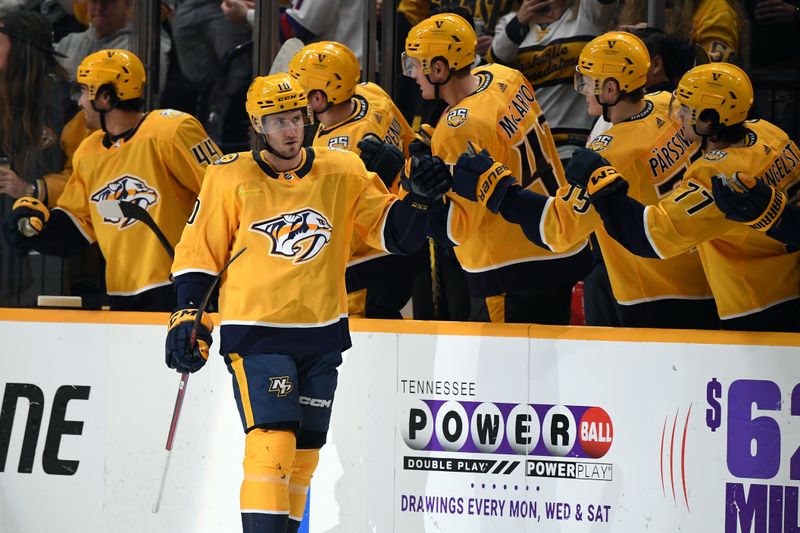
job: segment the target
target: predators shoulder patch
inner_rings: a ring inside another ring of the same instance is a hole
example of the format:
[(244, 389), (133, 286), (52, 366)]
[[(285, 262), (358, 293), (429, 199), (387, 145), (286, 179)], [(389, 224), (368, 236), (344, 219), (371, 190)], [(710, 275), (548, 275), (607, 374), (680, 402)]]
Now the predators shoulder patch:
[(720, 150), (712, 150), (703, 155), (703, 159), (709, 161), (721, 161), (727, 156), (727, 152)]
[(215, 162), (213, 164), (217, 165), (221, 165), (230, 163), (238, 159), (240, 154), (236, 153), (231, 153), (225, 155), (219, 159)]
[(597, 152), (599, 152), (607, 148), (613, 140), (613, 136), (609, 135), (602, 134), (594, 138), (587, 148), (589, 148)]
[(468, 109), (464, 108), (457, 108), (448, 112), (446, 119), (447, 125), (453, 128), (456, 128), (462, 125), (466, 122), (468, 113)]

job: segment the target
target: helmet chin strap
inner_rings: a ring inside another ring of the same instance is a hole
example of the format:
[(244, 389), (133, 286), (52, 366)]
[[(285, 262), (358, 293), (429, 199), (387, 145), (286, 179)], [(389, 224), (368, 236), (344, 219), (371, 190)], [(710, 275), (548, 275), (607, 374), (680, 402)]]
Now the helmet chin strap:
[(113, 110), (115, 108), (115, 104), (112, 104), (111, 109), (105, 110), (98, 109), (95, 103), (94, 98), (90, 103), (94, 111), (99, 112), (99, 118), (101, 129), (104, 133), (110, 135), (110, 134), (107, 128), (106, 119), (106, 113)]
[(436, 82), (432, 81), (429, 74), (425, 74), (425, 78), (430, 84), (434, 86), (434, 100), (440, 100), (440, 87), (448, 82), (452, 77), (453, 70), (450, 68), (448, 68), (448, 73), (447, 77), (444, 81), (440, 82)]
[(622, 97), (621, 93), (613, 103), (604, 103), (600, 101), (600, 95), (595, 94), (596, 101), (602, 108), (602, 116), (604, 120), (610, 123), (611, 121), (609, 114), (609, 108), (610, 108), (618, 104)]

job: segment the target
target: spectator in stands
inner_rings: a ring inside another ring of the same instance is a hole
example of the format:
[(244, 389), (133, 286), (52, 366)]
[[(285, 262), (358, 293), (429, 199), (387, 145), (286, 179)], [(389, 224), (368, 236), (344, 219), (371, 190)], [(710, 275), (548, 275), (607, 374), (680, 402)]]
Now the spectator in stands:
[(33, 9), (39, 4), (39, 0), (0, 0), (0, 16), (22, 9)]
[(484, 57), (491, 46), (498, 22), (502, 17), (510, 12), (520, 0), (496, 0), (492, 2), (483, 2), (476, 0), (433, 0), (429, 1), (411, 0), (399, 0), (397, 10), (410, 25), (406, 31), (424, 19), (434, 14), (448, 12), (453, 12), (462, 16), (456, 9), (461, 8), (467, 9), (470, 15), (466, 19), (472, 18), (478, 41), (476, 51), (479, 56)]
[[(226, 52), (248, 40), (251, 36), (246, 29), (228, 21), (221, 10), (218, 0), (178, 0), (176, 9), (171, 21), (172, 31), (181, 72), (190, 82), (208, 85), (214, 81), (218, 73), (220, 61)], [(243, 61), (245, 69), (244, 77), (250, 82), (250, 65)], [(235, 76), (242, 77), (241, 73), (237, 71)]]
[[(65, 181), (69, 171), (59, 173), (65, 165), (65, 152), (74, 151), (74, 146), (68, 148), (65, 143), (70, 137), (62, 131), (65, 123), (78, 109), (71, 100), (67, 75), (56, 59), (52, 41), (52, 29), (48, 20), (37, 12), (16, 10), (0, 18), (0, 156), (7, 158), (0, 167), (0, 217), (10, 211), (13, 200), (24, 195), (34, 196), (42, 201), (51, 202), (57, 196)], [(0, 305), (34, 305), (37, 297), (44, 287), (60, 289), (62, 282), (62, 268), (60, 259), (45, 261), (39, 256), (14, 257), (3, 244), (0, 248)]]
[[(365, 1), (341, 0), (292, 0), (292, 6), (281, 14), (279, 27), (281, 42), (294, 36), (306, 44), (318, 41), (335, 41), (344, 44), (354, 52), (361, 62), (363, 55), (364, 21), (366, 16)], [(249, 0), (223, 0), (222, 9), (228, 19), (234, 22), (245, 24), (252, 28), (254, 21), (254, 11), (255, 3)]]
[[(219, 0), (178, 0), (176, 9), (171, 21), (172, 32), (180, 70), (187, 81), (199, 90), (199, 116), (216, 142), (221, 145), (233, 141), (233, 136), (247, 143), (247, 137), (240, 123), (235, 123), (237, 113), (241, 122), (246, 122), (247, 118), (242, 111), (244, 107), (244, 98), (252, 77), (252, 55), (249, 50), (235, 48), (250, 40), (250, 32), (245, 27), (228, 21), (221, 10)], [(216, 117), (212, 120), (206, 119), (212, 111)]]
[[(86, 0), (89, 28), (83, 32), (70, 34), (56, 44), (56, 50), (65, 56), (61, 63), (70, 75), (73, 80), (78, 66), (83, 59), (90, 54), (105, 49), (115, 49), (132, 50), (133, 40), (136, 36), (135, 30), (129, 19), (130, 15), (131, 0)], [(162, 30), (160, 52), (159, 77), (159, 92), (162, 92), (166, 82), (166, 76), (168, 68), (168, 54), (171, 48), (171, 44), (168, 34)]]
[(567, 161), (574, 151), (585, 146), (593, 121), (586, 111), (585, 99), (573, 90), (572, 82), (579, 55), (584, 46), (595, 36), (603, 32), (616, 11), (616, 0), (523, 0), (518, 11), (505, 16), (500, 21), (488, 56), (490, 60), (508, 65), (524, 73), (536, 92), (536, 96), (551, 128), (561, 160)]
[[(672, 0), (666, 9), (666, 32), (699, 45), (706, 51), (711, 61), (734, 63), (740, 58), (746, 56), (749, 46), (747, 39), (749, 33), (742, 5), (739, 0)], [(619, 23), (623, 28), (628, 30), (646, 26), (647, 14), (647, 0), (626, 0), (621, 11)]]
[[(45, 202), (58, 195), (69, 173), (61, 172), (65, 164), (64, 143), (70, 141), (62, 136), (64, 125), (77, 110), (75, 103), (71, 101), (67, 74), (57, 61), (52, 42), (52, 29), (48, 20), (38, 13), (30, 11), (15, 11), (0, 19), (0, 120), (0, 153), (10, 158), (10, 167), (0, 168), (0, 192), (16, 199), (23, 195), (34, 196)], [(77, 143), (70, 143), (72, 151)], [(79, 142), (85, 134), (80, 134)]]

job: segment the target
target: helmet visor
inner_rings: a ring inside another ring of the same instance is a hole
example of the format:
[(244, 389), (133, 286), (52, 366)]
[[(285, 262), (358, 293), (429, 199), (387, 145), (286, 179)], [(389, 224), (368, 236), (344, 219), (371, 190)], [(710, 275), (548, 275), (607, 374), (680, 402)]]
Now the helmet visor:
[(589, 76), (584, 74), (579, 71), (576, 65), (573, 83), (575, 91), (586, 96), (594, 95), (594, 79)]
[(69, 88), (70, 86), (70, 99), (75, 102), (79, 101), (85, 89), (86, 85), (81, 85), (76, 82), (71, 82)]
[[(279, 113), (261, 116), (259, 125), (262, 130), (258, 133), (269, 134), (278, 133), (293, 129), (301, 129), (311, 124), (311, 119), (310, 112), (307, 107), (286, 111)], [(302, 132), (297, 133), (302, 136)]]
[(401, 53), (402, 63), (402, 71), (404, 76), (410, 77), (414, 77), (416, 71), (422, 67), (419, 60), (415, 58), (410, 56), (405, 52)]
[(683, 123), (685, 121), (690, 121), (692, 114), (691, 109), (687, 106), (682, 104), (678, 99), (675, 92), (673, 92), (669, 103), (669, 115), (672, 120)]

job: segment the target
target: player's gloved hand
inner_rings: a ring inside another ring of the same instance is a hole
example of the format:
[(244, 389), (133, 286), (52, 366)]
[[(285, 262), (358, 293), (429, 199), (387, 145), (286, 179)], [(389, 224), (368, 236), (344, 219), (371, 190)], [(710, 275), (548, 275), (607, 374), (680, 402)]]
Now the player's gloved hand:
[(475, 201), (485, 206), (493, 213), (497, 213), (508, 191), (508, 187), (514, 184), (515, 180), (507, 166), (502, 163), (494, 161), (485, 148), (476, 154), (471, 147), (468, 151), (460, 156), (456, 164), (454, 172), (454, 191), (461, 196), (470, 200)]
[(204, 313), (199, 324), (195, 344), (192, 350), (188, 349), (192, 329), (198, 310), (193, 308), (183, 308), (177, 310), (170, 316), (166, 341), (165, 359), (167, 366), (182, 373), (187, 372), (192, 373), (202, 368), (207, 361), (212, 340), (213, 323), (208, 314)]
[(403, 153), (395, 146), (380, 140), (375, 134), (367, 134), (362, 140), (357, 143), (357, 147), (361, 150), (360, 156), (367, 169), (378, 174), (388, 189), (392, 186), (398, 174), (405, 164), (405, 158)]
[(586, 188), (591, 174), (600, 167), (611, 166), (611, 164), (597, 152), (586, 148), (582, 148), (575, 151), (571, 159), (565, 169), (566, 178), (568, 183), (577, 187)]
[(787, 201), (785, 195), (780, 191), (751, 176), (736, 171), (731, 177), (720, 174), (712, 177), (712, 192), (716, 204), (728, 219), (744, 223), (760, 231), (765, 232), (773, 226), (785, 209)]
[(12, 211), (6, 217), (3, 228), (5, 238), (16, 255), (22, 257), (26, 256), (31, 248), (29, 238), (39, 234), (50, 217), (49, 209), (38, 199), (28, 196), (23, 196), (16, 200), (12, 207)]
[(410, 202), (412, 206), (418, 209), (425, 210), (439, 202), (452, 185), (453, 179), (448, 168), (441, 159), (435, 156), (422, 156), (420, 157), (413, 157), (408, 160), (401, 176), (401, 185), (408, 193), (406, 201)]
[(419, 136), (409, 143), (409, 155), (419, 157), (425, 155), (431, 155), (431, 149), (432, 137), (434, 129), (433, 127), (427, 124), (422, 124), (420, 129)]
[(628, 184), (615, 168), (608, 161), (592, 149), (579, 149), (573, 155), (565, 170), (566, 178), (569, 184), (579, 187), (585, 188), (592, 198), (598, 198), (621, 190), (627, 192)]

